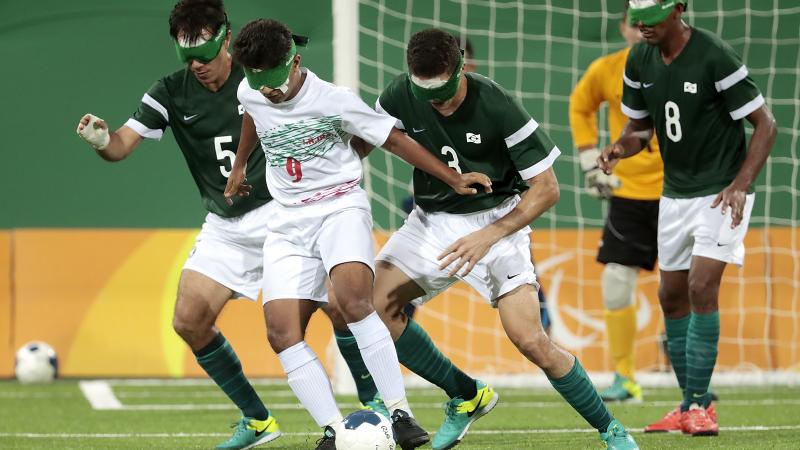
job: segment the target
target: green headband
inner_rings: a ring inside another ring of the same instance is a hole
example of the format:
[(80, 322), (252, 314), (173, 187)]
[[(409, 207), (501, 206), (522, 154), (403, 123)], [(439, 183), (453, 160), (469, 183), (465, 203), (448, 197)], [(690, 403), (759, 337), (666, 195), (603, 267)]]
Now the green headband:
[(646, 26), (655, 26), (665, 21), (669, 16), (674, 8), (678, 4), (687, 4), (686, 0), (670, 0), (660, 4), (655, 1), (641, 1), (637, 2), (634, 0), (630, 2), (628, 14), (630, 26), (636, 26), (640, 22)]
[(294, 58), (297, 53), (297, 49), (294, 40), (292, 40), (291, 46), (285, 59), (275, 67), (266, 69), (248, 68), (244, 67), (244, 72), (250, 87), (255, 90), (261, 90), (262, 87), (267, 87), (273, 89), (279, 89), (282, 91), (287, 88), (288, 80)]
[(447, 81), (441, 86), (433, 88), (427, 88), (419, 85), (415, 80), (417, 77), (409, 73), (410, 85), (411, 91), (415, 98), (421, 101), (439, 101), (443, 102), (449, 100), (455, 96), (459, 85), (459, 81), (462, 71), (464, 63), (463, 53), (460, 57), (459, 62), (455, 69)]
[(187, 63), (196, 60), (204, 64), (206, 64), (216, 58), (220, 51), (227, 35), (227, 26), (224, 22), (220, 27), (218, 33), (211, 39), (199, 45), (192, 47), (185, 47), (181, 45), (176, 40), (175, 45), (178, 57), (182, 62)]

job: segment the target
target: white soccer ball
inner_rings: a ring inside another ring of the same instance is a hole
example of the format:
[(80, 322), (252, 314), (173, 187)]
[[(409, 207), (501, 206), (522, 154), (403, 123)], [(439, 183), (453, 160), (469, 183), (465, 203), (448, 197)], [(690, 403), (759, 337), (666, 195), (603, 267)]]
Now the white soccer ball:
[(57, 375), (57, 356), (55, 351), (49, 344), (42, 342), (34, 341), (24, 345), (16, 352), (15, 367), (16, 378), (23, 384), (36, 383), (45, 383), (53, 381)]
[(349, 414), (336, 431), (335, 444), (337, 450), (395, 450), (396, 446), (394, 433), (391, 422), (386, 417), (371, 410), (361, 410)]

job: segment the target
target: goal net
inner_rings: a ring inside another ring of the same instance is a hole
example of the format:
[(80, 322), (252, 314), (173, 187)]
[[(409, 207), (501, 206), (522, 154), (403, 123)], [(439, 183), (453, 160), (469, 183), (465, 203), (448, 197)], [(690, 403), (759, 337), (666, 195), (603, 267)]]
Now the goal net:
[[(583, 192), (582, 179), (568, 125), (568, 100), (572, 88), (591, 61), (625, 46), (617, 28), (622, 16), (623, 0), (610, 2), (589, 0), (359, 0), (355, 65), (336, 68), (350, 73), (366, 101), (371, 104), (392, 78), (406, 70), (404, 50), (410, 35), (426, 27), (438, 27), (471, 40), (478, 72), (492, 78), (515, 95), (563, 151), (554, 166), (563, 192), (559, 203), (534, 224), (532, 251), (549, 304), (552, 338), (578, 356), (589, 371), (602, 374), (613, 370), (606, 344), (600, 285), (601, 266), (594, 261), (606, 206)], [(796, 0), (711, 0), (690, 2), (686, 21), (720, 35), (739, 52), (778, 120), (780, 134), (756, 187), (757, 200), (746, 242), (747, 258), (744, 268), (727, 267), (720, 295), (722, 325), (716, 384), (726, 381), (774, 382), (795, 379), (800, 368), (800, 289), (800, 250), (798, 226), (798, 132), (800, 115), (800, 8)], [(543, 382), (539, 372), (515, 350), (503, 332), (498, 316), (472, 289), (460, 283), (419, 309), (416, 317), (448, 356), (465, 370), (503, 383), (526, 384)], [(409, 194), (410, 166), (387, 152), (377, 151), (368, 160), (364, 181), (370, 193), (379, 243), (404, 222), (403, 201)], [(675, 384), (662, 348), (663, 321), (657, 299), (658, 273), (642, 272), (637, 285), (638, 324), (637, 365), (642, 381), (649, 384)], [(601, 145), (608, 142), (608, 134), (601, 130)], [(605, 114), (601, 110), (599, 123), (605, 127)]]

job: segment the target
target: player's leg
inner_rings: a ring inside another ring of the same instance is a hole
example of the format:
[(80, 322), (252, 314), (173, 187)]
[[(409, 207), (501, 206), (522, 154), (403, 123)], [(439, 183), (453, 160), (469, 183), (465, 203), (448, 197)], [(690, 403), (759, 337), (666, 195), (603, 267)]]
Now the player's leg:
[(598, 394), (578, 359), (552, 342), (542, 328), (541, 324), (535, 287), (526, 283), (501, 296), (496, 300), (502, 324), (510, 340), (524, 356), (544, 371), (553, 386), (561, 395), (588, 423), (599, 431), (603, 439), (611, 449), (629, 449), (638, 448), (623, 426), (615, 420)]
[(218, 449), (241, 449), (273, 440), (280, 436), (278, 425), (243, 373), (241, 362), (231, 346), (215, 325), (218, 316), (229, 298), (241, 296), (256, 300), (262, 281), (245, 275), (251, 273), (260, 272), (262, 264), (262, 244), (258, 237), (238, 240), (233, 228), (252, 225), (257, 228), (263, 225), (263, 216), (269, 212), (267, 204), (233, 221), (209, 214), (181, 275), (173, 320), (173, 327), (192, 349), (198, 363), (209, 376), (242, 412), (242, 416), (231, 438), (220, 445)]
[(356, 341), (363, 360), (391, 416), (398, 443), (404, 448), (415, 448), (429, 441), (429, 436), (414, 420), (408, 403), (395, 347), (389, 331), (376, 312), (373, 306), (374, 256), (371, 216), (368, 209), (353, 208), (341, 210), (327, 217), (321, 226), (318, 240), (322, 259), (329, 274), (339, 309)]
[(324, 429), (333, 428), (343, 419), (337, 406), (327, 374), (317, 356), (304, 339), (306, 327), (317, 306), (316, 301), (291, 299), (269, 299), (264, 305), (264, 315), (267, 327), (268, 340), (272, 349), (278, 356), (286, 374), (288, 383), (298, 399), (319, 426)]
[(345, 361), (354, 380), (358, 397), (363, 409), (369, 409), (377, 412), (389, 418), (390, 415), (380, 395), (369, 371), (365, 364), (358, 347), (358, 343), (348, 327), (346, 322), (338, 308), (334, 292), (328, 282), (328, 295), (329, 303), (321, 308), (331, 322), (334, 330), (334, 335), (337, 346)]

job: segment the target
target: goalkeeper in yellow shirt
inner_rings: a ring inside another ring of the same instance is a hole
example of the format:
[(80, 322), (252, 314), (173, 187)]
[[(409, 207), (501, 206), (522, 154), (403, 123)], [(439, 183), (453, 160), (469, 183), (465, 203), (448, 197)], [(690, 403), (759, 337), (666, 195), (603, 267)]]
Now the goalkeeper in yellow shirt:
[(627, 24), (624, 16), (619, 28), (628, 45), (625, 49), (599, 58), (592, 63), (576, 86), (570, 98), (569, 118), (574, 142), (578, 149), (587, 191), (593, 196), (611, 201), (596, 261), (606, 264), (602, 274), (602, 291), (608, 340), (615, 367), (614, 383), (600, 395), (605, 401), (642, 401), (642, 390), (635, 378), (635, 361), (634, 346), (637, 329), (635, 292), (636, 280), (640, 269), (653, 270), (657, 256), (657, 229), (658, 209), (663, 181), (663, 165), (655, 136), (651, 141), (648, 148), (633, 157), (620, 161), (611, 175), (604, 174), (598, 167), (596, 161), (599, 155), (597, 113), (602, 103), (608, 103), (608, 126), (612, 143), (618, 138), (628, 121), (620, 108), (623, 85), (623, 74), (630, 47), (641, 39), (638, 29)]

